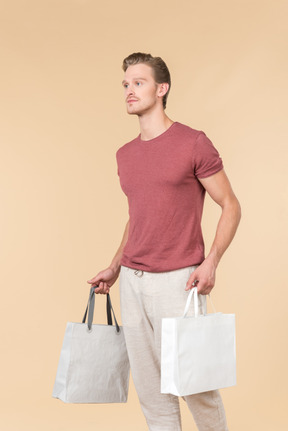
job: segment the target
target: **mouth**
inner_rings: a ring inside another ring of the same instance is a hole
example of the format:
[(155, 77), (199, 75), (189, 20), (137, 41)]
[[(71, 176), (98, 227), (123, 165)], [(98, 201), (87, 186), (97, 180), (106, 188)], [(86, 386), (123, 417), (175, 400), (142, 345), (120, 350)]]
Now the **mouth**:
[(137, 102), (139, 100), (135, 99), (128, 99), (127, 102), (128, 103), (130, 104), (131, 103)]

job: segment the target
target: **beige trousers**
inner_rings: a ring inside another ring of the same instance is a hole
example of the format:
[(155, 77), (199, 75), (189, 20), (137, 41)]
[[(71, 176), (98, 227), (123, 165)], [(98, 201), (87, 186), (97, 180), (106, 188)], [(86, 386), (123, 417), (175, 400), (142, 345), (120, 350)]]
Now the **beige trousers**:
[[(160, 390), (161, 368), (160, 360), (161, 356), (161, 321), (162, 317), (182, 316), (187, 298), (186, 283), (190, 275), (196, 267), (192, 266), (171, 271), (158, 273), (145, 272), (122, 266), (120, 273), (120, 287), (121, 315), (130, 363), (132, 376), (142, 409), (150, 431), (181, 431), (181, 421), (178, 397), (168, 394), (161, 394)], [(219, 391), (210, 391), (202, 393), (183, 397), (192, 413), (199, 431), (228, 431), (223, 403)], [(202, 296), (199, 306), (206, 307), (206, 297)], [(190, 308), (190, 314), (193, 314), (193, 303)]]

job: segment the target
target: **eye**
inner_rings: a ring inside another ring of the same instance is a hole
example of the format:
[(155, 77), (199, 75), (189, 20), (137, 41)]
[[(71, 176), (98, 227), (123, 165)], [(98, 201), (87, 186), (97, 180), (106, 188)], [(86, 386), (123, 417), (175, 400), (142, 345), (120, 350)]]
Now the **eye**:
[(136, 86), (141, 86), (143, 84), (141, 82), (137, 81), (136, 84)]
[(123, 86), (125, 89), (128, 88), (128, 84), (127, 83), (123, 83)]

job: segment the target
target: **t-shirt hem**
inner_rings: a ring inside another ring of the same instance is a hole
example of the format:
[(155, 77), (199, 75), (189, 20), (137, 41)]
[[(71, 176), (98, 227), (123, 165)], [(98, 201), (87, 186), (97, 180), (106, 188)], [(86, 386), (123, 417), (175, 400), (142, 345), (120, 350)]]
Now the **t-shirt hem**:
[(213, 171), (206, 172), (205, 174), (199, 175), (197, 177), (198, 179), (202, 179), (207, 178), (219, 172), (224, 169), (224, 166), (223, 165), (219, 167), (218, 168), (213, 170)]
[(197, 266), (199, 265), (203, 262), (204, 258), (196, 263), (186, 263), (181, 265), (181, 264), (173, 266), (165, 267), (161, 267), (159, 270), (159, 267), (153, 267), (145, 265), (126, 263), (128, 262), (120, 262), (120, 265), (126, 267), (136, 270), (141, 270), (145, 272), (158, 273), (174, 271), (180, 269), (181, 269), (192, 266)]

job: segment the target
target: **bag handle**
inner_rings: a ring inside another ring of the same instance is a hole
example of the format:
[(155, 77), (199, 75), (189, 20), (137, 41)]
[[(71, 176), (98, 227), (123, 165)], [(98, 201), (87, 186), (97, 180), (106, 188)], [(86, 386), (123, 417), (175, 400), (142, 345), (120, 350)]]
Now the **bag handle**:
[[(93, 321), (95, 302), (95, 286), (91, 287), (90, 291), (87, 305), (82, 321), (82, 323), (86, 323), (87, 314), (88, 312), (88, 330), (91, 330)], [(109, 294), (106, 295), (107, 300), (106, 303), (107, 323), (108, 325), (112, 325), (112, 316), (111, 311), (112, 311), (117, 333), (120, 332), (120, 328), (117, 321), (112, 305), (111, 299)]]
[[(198, 296), (197, 287), (195, 287), (190, 290), (186, 303), (183, 315), (183, 317), (186, 317), (189, 309), (193, 294), (194, 294), (194, 315), (196, 318), (199, 317), (199, 311), (198, 306), (199, 300)], [(209, 294), (208, 294), (213, 310), (216, 314), (216, 311)], [(203, 315), (205, 314), (202, 308), (202, 311)]]

